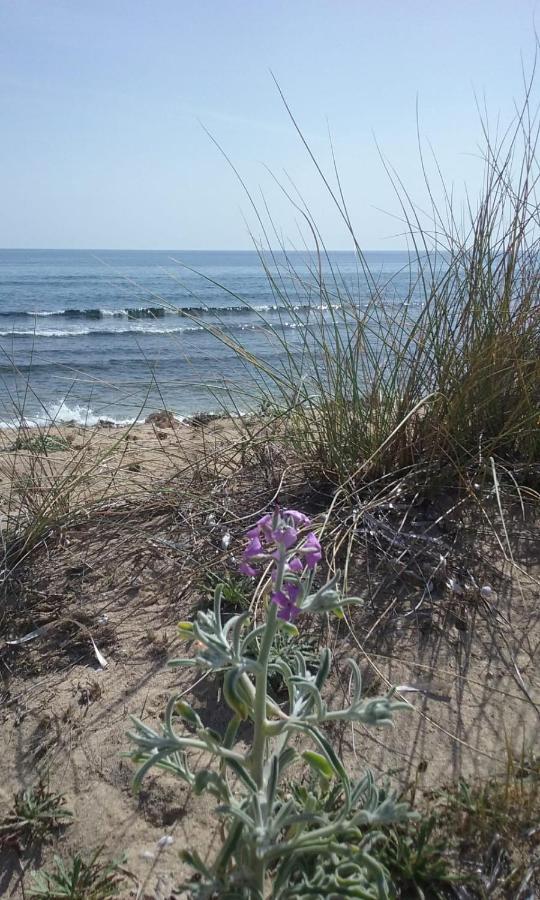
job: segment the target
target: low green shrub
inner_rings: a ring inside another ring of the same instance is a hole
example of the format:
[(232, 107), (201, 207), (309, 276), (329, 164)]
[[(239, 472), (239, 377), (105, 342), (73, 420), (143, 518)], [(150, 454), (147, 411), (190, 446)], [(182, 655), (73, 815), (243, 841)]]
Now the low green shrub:
[[(386, 840), (384, 828), (393, 823), (405, 822), (412, 814), (407, 805), (376, 784), (370, 771), (357, 778), (350, 778), (325, 729), (332, 723), (357, 722), (372, 726), (392, 724), (393, 712), (407, 706), (390, 693), (382, 697), (362, 698), (360, 670), (351, 659), (352, 697), (347, 707), (335, 709), (322, 695), (331, 667), (331, 651), (322, 648), (316, 666), (306, 658), (300, 641), (284, 654), (280, 635), (298, 637), (294, 620), (300, 615), (342, 615), (342, 607), (359, 599), (341, 597), (335, 577), (315, 591), (315, 571), (323, 551), (306, 515), (291, 509), (265, 516), (251, 529), (239, 571), (252, 579), (266, 572), (271, 584), (264, 623), (253, 625), (249, 610), (226, 618), (222, 610), (222, 589), (217, 585), (212, 610), (198, 613), (194, 623), (180, 623), (180, 636), (194, 642), (196, 656), (172, 660), (170, 666), (195, 666), (215, 673), (222, 681), (222, 694), (233, 715), (223, 735), (204, 724), (196, 710), (175, 696), (170, 699), (159, 732), (136, 718), (130, 736), (135, 745), (131, 758), (140, 765), (134, 781), (137, 789), (150, 769), (161, 768), (188, 783), (196, 793), (209, 792), (218, 802), (217, 812), (224, 820), (224, 841), (211, 863), (205, 863), (195, 850), (184, 853), (184, 858), (195, 870), (198, 880), (183, 886), (193, 897), (284, 900), (299, 897), (357, 896), (377, 900), (391, 897), (390, 873), (375, 851)], [(333, 784), (335, 803), (316, 804), (309, 796), (288, 790), (285, 780), (293, 764), (307, 766), (326, 789)], [(218, 765), (191, 771), (190, 751), (207, 751)], [(287, 693), (287, 703), (276, 702), (269, 684), (274, 673), (279, 673)], [(243, 721), (253, 724), (248, 749), (242, 750), (236, 739)], [(314, 867), (305, 866), (312, 858)]]

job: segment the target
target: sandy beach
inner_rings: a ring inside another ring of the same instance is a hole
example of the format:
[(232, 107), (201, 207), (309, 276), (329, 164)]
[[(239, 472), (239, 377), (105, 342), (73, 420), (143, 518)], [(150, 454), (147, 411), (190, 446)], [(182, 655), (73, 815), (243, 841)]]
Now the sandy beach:
[[(160, 416), (130, 428), (64, 426), (57, 430), (2, 434), (2, 494), (11, 525), (26, 526), (32, 514), (45, 517), (43, 533), (27, 559), (24, 555), (11, 572), (1, 625), (0, 657), (4, 674), (0, 722), (2, 726), (1, 800), (4, 804), (39, 772), (46, 772), (49, 785), (63, 794), (76, 817), (59, 842), (64, 854), (103, 842), (110, 857), (127, 848), (125, 897), (142, 896), (158, 900), (187, 896), (173, 890), (187, 873), (178, 852), (195, 844), (202, 853), (211, 852), (218, 833), (211, 799), (200, 797), (169, 776), (152, 777), (138, 796), (132, 791), (133, 764), (121, 757), (129, 746), (130, 714), (157, 725), (170, 693), (181, 692), (218, 728), (227, 720), (226, 708), (211, 678), (200, 678), (191, 670), (168, 670), (167, 660), (181, 652), (176, 624), (210, 601), (214, 573), (234, 573), (246, 526), (256, 510), (267, 508), (275, 491), (256, 464), (238, 466), (238, 423), (224, 419), (178, 424)], [(357, 592), (368, 594), (379, 577), (386, 586), (381, 603), (358, 608), (345, 623), (330, 626), (335, 666), (329, 691), (334, 700), (346, 703), (348, 694), (347, 656), (359, 661), (368, 697), (395, 685), (412, 685), (417, 694), (404, 693), (411, 709), (399, 717), (395, 730), (345, 729), (334, 734), (349, 770), (356, 773), (366, 756), (379, 776), (391, 769), (401, 786), (413, 783), (429, 797), (431, 790), (456, 780), (505, 771), (504, 734), (527, 747), (539, 739), (536, 704), (540, 699), (534, 659), (540, 637), (537, 599), (539, 571), (534, 551), (537, 521), (521, 525), (518, 518), (508, 522), (517, 567), (507, 561), (490, 528), (473, 521), (466, 526), (471, 536), (455, 551), (445, 530), (434, 529), (437, 553), (446, 553), (449, 565), (423, 620), (404, 612), (417, 591), (415, 567), (400, 564), (401, 550), (355, 554), (354, 576)], [(491, 583), (498, 611), (483, 602), (470, 583), (462, 596), (447, 586), (467, 569), (478, 584)], [(22, 899), (16, 856), (7, 849), (0, 889)], [(70, 449), (18, 450), (12, 445), (20, 439), (67, 441)], [(308, 484), (289, 480), (282, 483), (282, 495), (300, 507)], [(301, 626), (303, 646), (317, 647), (327, 632), (314, 630)], [(439, 567), (428, 544), (418, 550), (422, 567)], [(46, 516), (58, 524), (48, 529)]]
[(157, 412), (148, 416), (145, 421), (128, 426), (116, 426), (106, 423), (85, 427), (67, 424), (56, 426), (0, 430), (0, 521), (18, 521), (26, 508), (30, 511), (49, 503), (67, 503), (72, 508), (88, 508), (108, 498), (121, 498), (152, 493), (158, 485), (164, 488), (167, 478), (178, 479), (196, 465), (208, 471), (220, 471), (235, 459), (234, 445), (240, 438), (238, 421), (212, 416), (179, 420), (167, 413)]

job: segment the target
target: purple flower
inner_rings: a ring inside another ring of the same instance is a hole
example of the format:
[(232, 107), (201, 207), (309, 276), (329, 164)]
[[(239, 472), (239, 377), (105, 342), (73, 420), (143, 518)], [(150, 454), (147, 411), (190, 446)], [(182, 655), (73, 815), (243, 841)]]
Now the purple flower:
[(301, 575), (304, 569), (304, 566), (301, 560), (297, 557), (293, 557), (288, 560), (287, 570), (294, 574)]
[(301, 590), (298, 585), (285, 584), (283, 590), (272, 593), (271, 598), (272, 602), (279, 606), (278, 617), (283, 620), (290, 621), (296, 618), (300, 611), (295, 602)]
[(264, 549), (260, 540), (257, 536), (253, 536), (250, 540), (243, 552), (244, 559), (249, 559), (260, 555), (264, 553)]
[(309, 525), (311, 520), (304, 514), (296, 510), (288, 509), (283, 511), (282, 516), (290, 518), (294, 524), (298, 527)]
[[(277, 507), (275, 513), (263, 515), (247, 533), (248, 542), (242, 554), (241, 573), (254, 577), (259, 574), (251, 563), (255, 563), (274, 560), (278, 562), (296, 546), (299, 540), (299, 530), (310, 524), (310, 519), (302, 513), (293, 509), (281, 510)], [(295, 556), (286, 561), (285, 572), (302, 577), (306, 568), (313, 568), (322, 556), (320, 545), (315, 535), (310, 533), (297, 553), (302, 554), (302, 558)], [(274, 566), (270, 576), (275, 581), (277, 570)]]
[(271, 535), (271, 529), (273, 517), (271, 514), (266, 514), (260, 518), (252, 528), (246, 532), (247, 536), (251, 538), (257, 538), (262, 535), (268, 539)]
[(314, 532), (310, 532), (307, 536), (301, 548), (299, 548), (299, 552), (304, 556), (306, 566), (311, 569), (314, 569), (317, 564), (322, 558), (322, 551), (320, 543)]
[(283, 586), (283, 590), (287, 595), (292, 602), (296, 604), (298, 600), (302, 594), (302, 589), (300, 585), (296, 582), (286, 581)]
[(296, 529), (292, 526), (288, 525), (281, 521), (271, 532), (271, 536), (276, 544), (282, 544), (286, 549), (290, 549), (296, 543), (298, 536)]

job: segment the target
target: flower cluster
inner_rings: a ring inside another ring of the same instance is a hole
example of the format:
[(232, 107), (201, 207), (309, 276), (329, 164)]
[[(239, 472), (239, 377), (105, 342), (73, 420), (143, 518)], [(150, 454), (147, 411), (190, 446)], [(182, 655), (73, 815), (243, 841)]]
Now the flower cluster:
[(241, 573), (250, 577), (258, 577), (260, 573), (258, 566), (273, 562), (271, 573), (273, 587), (271, 601), (279, 607), (278, 617), (287, 621), (294, 619), (300, 612), (300, 604), (305, 592), (304, 577), (312, 572), (322, 557), (321, 545), (314, 532), (304, 533), (311, 523), (306, 515), (296, 510), (288, 509), (282, 510), (278, 508), (274, 514), (265, 514), (247, 533), (248, 540), (239, 569)]

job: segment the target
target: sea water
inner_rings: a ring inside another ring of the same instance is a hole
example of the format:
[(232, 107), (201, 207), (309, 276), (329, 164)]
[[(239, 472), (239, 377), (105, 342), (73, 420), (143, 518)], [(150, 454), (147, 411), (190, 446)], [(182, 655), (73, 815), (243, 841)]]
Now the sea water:
[[(406, 252), (367, 252), (368, 276), (355, 253), (336, 252), (319, 261), (301, 253), (263, 257), (273, 274), (272, 279), (255, 251), (162, 251), (0, 250), (0, 423), (5, 426), (22, 420), (36, 424), (73, 421), (92, 425), (104, 418), (122, 423), (144, 418), (152, 410), (167, 408), (180, 416), (232, 407), (241, 412), (256, 403), (257, 389), (252, 367), (230, 345), (237, 342), (271, 368), (279, 368), (287, 350), (301, 358), (304, 328), (315, 328), (321, 317), (331, 317), (339, 295), (358, 308), (367, 305), (376, 285), (383, 303), (400, 305), (410, 297), (414, 266)], [(321, 271), (329, 289), (322, 293), (317, 285)]]

